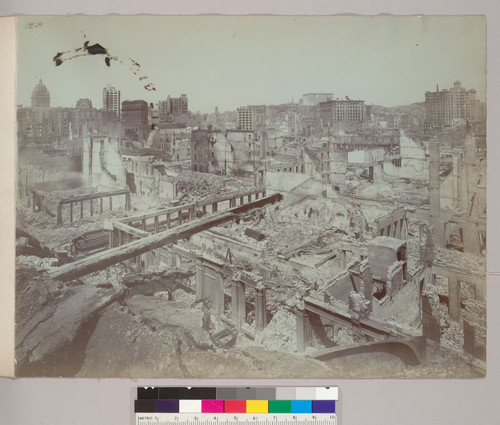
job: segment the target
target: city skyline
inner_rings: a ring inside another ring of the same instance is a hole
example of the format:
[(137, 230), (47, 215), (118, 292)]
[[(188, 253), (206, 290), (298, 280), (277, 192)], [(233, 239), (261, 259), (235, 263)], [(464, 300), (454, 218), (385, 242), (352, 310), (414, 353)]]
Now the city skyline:
[[(33, 89), (41, 77), (51, 94), (51, 106), (72, 107), (79, 98), (90, 98), (95, 108), (102, 108), (102, 90), (108, 84), (121, 91), (121, 101), (142, 99), (154, 103), (187, 92), (192, 112), (210, 113), (217, 106), (219, 111), (232, 110), (247, 104), (281, 104), (299, 100), (303, 94), (313, 92), (333, 92), (336, 98), (364, 99), (366, 103), (391, 107), (425, 101), (424, 92), (453, 87), (454, 80), (460, 80), (465, 88), (477, 90), (477, 97), (484, 102), (486, 90), (486, 55), (484, 43), (485, 21), (482, 17), (399, 17), (152, 17), (87, 17), (70, 17), (48, 18), (25, 17), (19, 19), (19, 45), (17, 87), (17, 103), (27, 107)], [(72, 58), (56, 67), (52, 58), (59, 52), (69, 52), (82, 47), (85, 41), (103, 46), (111, 56), (110, 67), (106, 66), (103, 55)], [(434, 72), (426, 72), (432, 62)], [(128, 27), (133, 23), (134, 32)]]

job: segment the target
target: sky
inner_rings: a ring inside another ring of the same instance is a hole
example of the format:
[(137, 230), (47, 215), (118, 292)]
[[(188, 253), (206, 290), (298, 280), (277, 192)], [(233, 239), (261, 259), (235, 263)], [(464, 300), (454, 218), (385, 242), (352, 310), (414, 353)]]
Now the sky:
[[(478, 98), (486, 101), (486, 20), (482, 17), (386, 17), (334, 16), (330, 17), (212, 16), (160, 17), (156, 16), (54, 17), (19, 17), (18, 35), (17, 104), (29, 105), (33, 88), (41, 78), (51, 94), (51, 106), (72, 107), (79, 98), (91, 98), (94, 107), (102, 108), (102, 90), (108, 83), (121, 91), (121, 101), (141, 99), (154, 103), (186, 93), (189, 99), (189, 109), (194, 112), (213, 112), (216, 106), (222, 111), (253, 104), (280, 104), (299, 100), (304, 93), (332, 91), (337, 98), (363, 99), (368, 104), (395, 106), (424, 101), (424, 92), (453, 87), (453, 81), (460, 80), (463, 87), (476, 89)], [(91, 45), (98, 43), (107, 49), (111, 60), (108, 68), (102, 55), (78, 57), (56, 66), (53, 57), (60, 52), (70, 52), (82, 47), (86, 40)], [(145, 90), (145, 84), (150, 84), (156, 90)]]

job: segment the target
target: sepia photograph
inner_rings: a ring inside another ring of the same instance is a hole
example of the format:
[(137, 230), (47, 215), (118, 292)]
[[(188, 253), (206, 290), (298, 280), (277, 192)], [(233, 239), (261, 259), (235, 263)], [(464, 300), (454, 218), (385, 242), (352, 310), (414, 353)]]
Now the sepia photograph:
[(486, 17), (482, 16), (64, 16), (23, 16), (17, 20), (15, 271), (15, 373), (16, 377), (227, 378), (484, 378), (486, 371)]

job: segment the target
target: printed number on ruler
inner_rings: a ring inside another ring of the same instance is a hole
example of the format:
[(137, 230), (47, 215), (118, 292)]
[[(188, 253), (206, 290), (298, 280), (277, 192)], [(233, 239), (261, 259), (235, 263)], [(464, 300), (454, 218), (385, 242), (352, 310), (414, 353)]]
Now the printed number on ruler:
[(209, 414), (180, 414), (164, 413), (146, 414), (136, 413), (136, 425), (190, 425), (194, 424), (201, 425), (337, 425), (337, 419), (336, 415), (332, 413), (328, 414), (222, 414), (217, 415)]

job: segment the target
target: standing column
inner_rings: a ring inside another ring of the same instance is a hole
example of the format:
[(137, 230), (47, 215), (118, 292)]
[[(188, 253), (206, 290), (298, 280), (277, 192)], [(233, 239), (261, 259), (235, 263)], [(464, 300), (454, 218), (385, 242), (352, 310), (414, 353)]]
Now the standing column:
[(430, 206), (430, 220), (434, 229), (433, 234), (435, 245), (442, 247), (446, 246), (445, 245), (444, 225), (440, 217), (441, 210), (440, 203), (440, 172), (439, 168), (440, 158), (440, 152), (439, 143), (436, 139), (430, 142), (429, 149), (430, 158), (429, 169)]
[(214, 285), (214, 306), (216, 310), (218, 318), (224, 314), (224, 280), (222, 275), (220, 271), (215, 271), (216, 279)]
[(232, 318), (235, 324), (237, 329), (240, 330), (242, 325), (245, 321), (246, 315), (245, 285), (245, 283), (240, 280), (240, 276), (238, 275), (234, 277), (231, 288), (231, 296)]
[(457, 321), (459, 320), (461, 311), (460, 287), (460, 283), (458, 279), (453, 276), (448, 278), (448, 288), (449, 310), (449, 316), (450, 320)]
[(127, 191), (125, 201), (125, 208), (126, 210), (130, 210), (131, 209), (130, 192)]
[(196, 275), (195, 277), (196, 281), (195, 285), (196, 297), (198, 299), (202, 299), (204, 296), (205, 291), (204, 290), (205, 272), (203, 263), (201, 259), (197, 259), (196, 262)]
[(296, 317), (297, 331), (297, 352), (303, 353), (307, 347), (310, 343), (311, 335), (311, 327), (308, 315), (307, 314), (304, 309), (296, 308), (295, 313)]
[(108, 248), (113, 248), (114, 246), (114, 232), (115, 231), (111, 230), (109, 231), (108, 232)]
[(58, 225), (62, 225), (62, 205), (63, 204), (59, 203), (57, 209), (57, 223)]
[(255, 321), (256, 331), (259, 332), (263, 330), (267, 325), (267, 319), (266, 300), (265, 289), (264, 284), (260, 283), (256, 290), (255, 301)]

